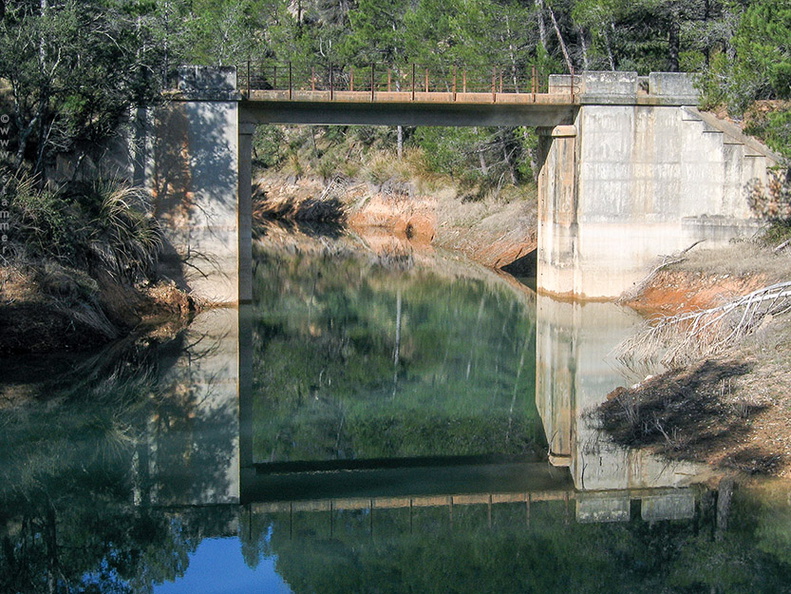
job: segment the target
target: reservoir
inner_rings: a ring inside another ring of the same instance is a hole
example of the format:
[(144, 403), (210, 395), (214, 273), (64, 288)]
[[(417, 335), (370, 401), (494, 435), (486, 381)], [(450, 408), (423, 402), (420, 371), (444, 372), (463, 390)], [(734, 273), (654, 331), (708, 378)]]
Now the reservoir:
[(787, 482), (752, 480), (735, 486), (692, 464), (669, 461), (616, 446), (600, 429), (595, 409), (613, 389), (645, 377), (620, 365), (610, 352), (642, 322), (635, 312), (609, 303), (559, 302), (534, 293), (528, 283), (478, 266), (454, 254), (414, 248), (405, 239), (364, 237), (336, 229), (265, 229), (253, 247), (253, 305), (203, 311), (188, 328), (134, 337), (92, 353), (0, 360), (0, 592), (498, 592), (791, 592), (791, 499)]

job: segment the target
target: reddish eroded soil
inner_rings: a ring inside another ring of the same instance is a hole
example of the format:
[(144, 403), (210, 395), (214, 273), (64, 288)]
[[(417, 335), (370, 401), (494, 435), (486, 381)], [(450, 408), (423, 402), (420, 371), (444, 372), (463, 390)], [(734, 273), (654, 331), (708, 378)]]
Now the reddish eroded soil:
[[(701, 361), (647, 379), (632, 387), (615, 389), (597, 412), (614, 441), (626, 446), (647, 448), (669, 458), (707, 463), (716, 469), (791, 478), (791, 313), (763, 320), (754, 333)], [(717, 306), (764, 287), (791, 278), (791, 256), (750, 244), (737, 244), (716, 252), (702, 252), (684, 263), (656, 274), (628, 304), (650, 315), (669, 315)]]
[(379, 232), (407, 239), (415, 249), (441, 248), (460, 252), (474, 261), (491, 268), (503, 268), (531, 254), (536, 249), (536, 200), (462, 202), (450, 189), (422, 193), (409, 184), (379, 187), (365, 182), (351, 182), (344, 187), (335, 189), (320, 179), (306, 177), (295, 179), (273, 176), (259, 180), (255, 210), (260, 218), (300, 220), (313, 217), (316, 197), (324, 196), (325, 203), (334, 201), (336, 212), (327, 218), (344, 223), (352, 230), (373, 237)]
[(622, 303), (648, 316), (659, 315), (672, 315), (684, 312), (706, 309), (721, 305), (767, 285), (762, 274), (750, 274), (739, 276), (708, 274), (702, 271), (665, 270), (658, 273), (636, 298), (623, 301)]

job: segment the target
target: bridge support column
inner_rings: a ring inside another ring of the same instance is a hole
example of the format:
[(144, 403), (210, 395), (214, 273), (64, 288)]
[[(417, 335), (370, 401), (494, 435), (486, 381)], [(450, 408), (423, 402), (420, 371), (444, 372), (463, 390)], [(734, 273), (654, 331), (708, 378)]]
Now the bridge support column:
[(540, 291), (555, 294), (573, 294), (575, 285), (574, 276), (578, 268), (578, 232), (577, 209), (578, 198), (577, 179), (577, 131), (574, 125), (563, 125), (550, 128), (539, 128), (539, 150), (542, 163), (538, 183), (539, 206), (538, 245), (538, 287)]
[(240, 304), (252, 302), (252, 163), (252, 140), (255, 129), (255, 124), (249, 123), (239, 123), (238, 161), (239, 175), (238, 181), (237, 200), (238, 256), (238, 299)]

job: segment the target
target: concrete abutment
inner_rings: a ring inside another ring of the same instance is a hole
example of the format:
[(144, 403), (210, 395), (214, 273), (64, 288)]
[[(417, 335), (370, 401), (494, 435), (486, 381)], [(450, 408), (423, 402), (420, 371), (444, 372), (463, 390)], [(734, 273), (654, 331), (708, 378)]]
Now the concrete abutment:
[(614, 299), (640, 282), (662, 256), (680, 251), (701, 240), (712, 247), (755, 232), (761, 225), (748, 208), (745, 185), (756, 178), (766, 184), (767, 168), (778, 163), (779, 158), (757, 143), (741, 137), (714, 117), (697, 112), (691, 76), (675, 74), (653, 74), (645, 81), (633, 73), (586, 73), (581, 76), (580, 101), (573, 125), (539, 129), (543, 165), (539, 178), (539, 244), (538, 287), (541, 292), (568, 297), (595, 299)]

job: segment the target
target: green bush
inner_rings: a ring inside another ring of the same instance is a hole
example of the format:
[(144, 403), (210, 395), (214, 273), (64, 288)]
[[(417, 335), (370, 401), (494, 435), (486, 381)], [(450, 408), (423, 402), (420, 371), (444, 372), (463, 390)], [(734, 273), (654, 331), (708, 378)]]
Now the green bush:
[(791, 162), (791, 109), (786, 108), (778, 111), (771, 112), (764, 114), (759, 114), (753, 117), (748, 125), (745, 129), (747, 133), (762, 139), (768, 146), (782, 155), (783, 157)]
[(72, 267), (85, 267), (90, 271), (103, 270), (119, 280), (137, 281), (152, 277), (156, 260), (162, 244), (161, 231), (151, 212), (148, 196), (143, 190), (102, 181), (89, 184), (80, 184), (55, 190), (37, 188), (32, 178), (23, 178), (12, 185), (10, 196), (12, 240), (22, 248), (17, 251), (25, 258), (32, 261), (53, 260)]

